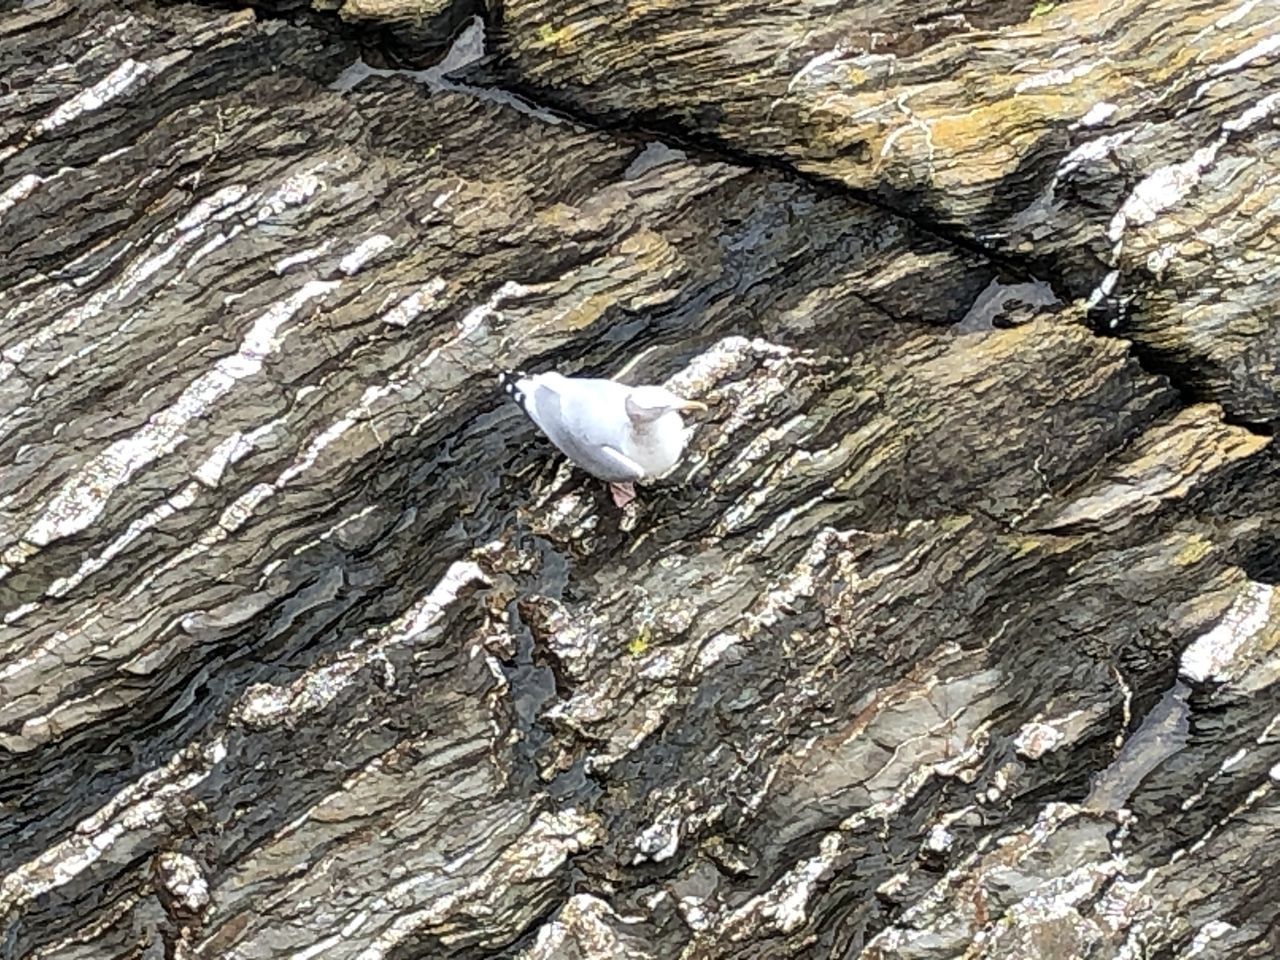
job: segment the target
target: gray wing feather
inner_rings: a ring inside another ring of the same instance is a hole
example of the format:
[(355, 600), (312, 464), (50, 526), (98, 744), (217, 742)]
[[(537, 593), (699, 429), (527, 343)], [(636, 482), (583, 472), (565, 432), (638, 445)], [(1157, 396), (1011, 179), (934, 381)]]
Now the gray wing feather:
[(595, 476), (611, 482), (626, 482), (644, 478), (644, 470), (621, 450), (627, 446), (631, 425), (625, 409), (625, 399), (629, 388), (610, 380), (583, 378), (570, 379), (554, 373), (546, 373), (504, 382), (504, 386), (529, 417), (557, 447), (576, 464)]

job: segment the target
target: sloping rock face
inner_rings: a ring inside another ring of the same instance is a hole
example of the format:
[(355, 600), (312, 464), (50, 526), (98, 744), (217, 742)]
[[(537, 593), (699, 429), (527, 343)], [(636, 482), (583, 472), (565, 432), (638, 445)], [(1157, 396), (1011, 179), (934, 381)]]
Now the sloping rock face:
[(244, 3), (274, 15), (296, 18), (308, 12), (324, 15), (311, 18), (312, 25), (324, 29), (334, 29), (340, 24), (348, 28), (347, 37), (359, 45), (362, 54), (380, 63), (428, 66), (440, 60), (449, 49), (454, 38), (467, 24), (471, 18), (482, 13), (482, 5), (476, 0), (254, 0)]
[(1071, 297), (1088, 297), (1098, 325), (1129, 337), (1156, 366), (1173, 371), (1201, 399), (1218, 401), (1238, 420), (1273, 424), (1280, 419), (1280, 340), (1272, 292), (1280, 276), (1280, 179), (1275, 158), (1280, 139), (1280, 16), (1272, 3), (1180, 0), (1155, 6), (1142, 0), (1027, 3), (841, 2), (770, 4), (739, 0), (670, 4), (612, 0), (501, 0), (500, 77), (577, 112), (667, 127), (699, 140), (782, 163), (885, 201), (1002, 255), (1025, 260)]
[[(576, 120), (433, 73), (387, 77), (353, 63), (366, 38), (317, 21), (211, 7), (51, 1), (0, 16), (0, 814), (0, 958), (61, 958), (1272, 957), (1280, 946), (1274, 879), (1280, 869), (1280, 457), (1242, 398), (1268, 410), (1266, 274), (1274, 252), (1274, 159), (1227, 140), (1180, 203), (1124, 220), (1122, 258), (1168, 249), (1164, 274), (1136, 275), (1121, 334), (1176, 311), (1191, 346), (1099, 335), (1071, 279), (1082, 250), (1050, 230), (1033, 259), (1011, 246), (995, 261), (929, 204), (892, 211), (747, 156), (770, 139), (717, 157), (600, 126), (691, 106), (580, 103)], [(497, 371), (517, 367), (598, 373), (668, 385), (709, 404), (682, 467), (619, 514), (596, 482), (568, 468), (494, 386)], [(1257, 81), (1266, 50), (1200, 92), (1204, 130), (1251, 108), (1261, 113), (1241, 136), (1274, 135)], [(695, 40), (716, 57), (747, 121), (766, 124), (737, 65), (764, 56), (752, 18), (735, 16)], [(948, 164), (971, 184), (945, 200), (1000, 206), (1003, 175), (967, 154), (957, 133)], [(506, 6), (506, 53), (552, 41)], [(527, 69), (522, 88), (590, 62), (568, 49)], [(962, 28), (944, 16), (911, 55), (936, 55)], [(1036, 208), (1091, 230), (1084, 188), (1077, 201)], [(1059, 263), (1061, 302), (1020, 267)], [(1219, 32), (1252, 30), (1265, 5), (1245, 3)], [(1150, 82), (1113, 51), (1116, 90)], [(1229, 303), (1254, 324), (1205, 335)], [(612, 31), (583, 10), (550, 27)], [(1006, 77), (967, 84), (975, 111)], [(1171, 141), (1151, 141), (1150, 163), (1180, 163)], [(651, 95), (615, 69), (613, 97)], [(1134, 115), (1133, 150), (1157, 129)], [(1112, 48), (1102, 23), (1077, 41)], [(1191, 196), (1217, 182), (1222, 205)], [(654, 33), (653, 63), (673, 54)]]

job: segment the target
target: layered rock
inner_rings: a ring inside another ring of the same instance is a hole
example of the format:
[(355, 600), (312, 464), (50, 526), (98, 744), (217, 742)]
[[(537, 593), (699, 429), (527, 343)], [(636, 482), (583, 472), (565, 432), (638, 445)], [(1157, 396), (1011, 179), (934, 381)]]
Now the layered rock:
[(1140, 0), (1027, 4), (835, 3), (698, 2), (675, 5), (565, 0), (502, 0), (499, 78), (576, 112), (661, 127), (836, 182), (1031, 266), (1068, 297), (1088, 298), (1100, 325), (1131, 338), (1198, 397), (1220, 402), (1238, 419), (1259, 423), (1280, 420), (1280, 325), (1269, 293), (1280, 273), (1275, 117), (1280, 109), (1280, 21), (1272, 4), (1229, 1), (1151, 5)]
[(408, 66), (429, 67), (441, 59), (467, 24), (485, 11), (479, 0), (246, 0), (244, 6), (251, 6), (269, 16), (291, 19), (306, 19), (319, 28), (340, 33), (358, 46), (363, 56), (379, 66)]
[[(1264, 955), (1277, 930), (1267, 879), (1276, 862), (1277, 609), (1274, 535), (1280, 464), (1270, 442), (1153, 373), (1149, 354), (1092, 332), (1085, 315), (934, 230), (790, 176), (593, 128), (428, 72), (416, 82), (353, 68), (359, 46), (328, 27), (201, 7), (52, 2), (0, 19), (6, 110), (0, 170), (0, 957), (649, 957), (1063, 955)], [(620, 515), (596, 482), (568, 468), (494, 387), (497, 370), (519, 366), (663, 381), (710, 404), (681, 468)]]

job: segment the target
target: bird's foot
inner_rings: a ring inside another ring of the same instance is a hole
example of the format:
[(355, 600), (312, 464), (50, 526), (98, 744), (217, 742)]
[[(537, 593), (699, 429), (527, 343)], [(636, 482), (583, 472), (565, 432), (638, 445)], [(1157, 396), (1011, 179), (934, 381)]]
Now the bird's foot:
[(636, 498), (636, 494), (633, 483), (611, 483), (609, 486), (614, 503), (621, 511)]

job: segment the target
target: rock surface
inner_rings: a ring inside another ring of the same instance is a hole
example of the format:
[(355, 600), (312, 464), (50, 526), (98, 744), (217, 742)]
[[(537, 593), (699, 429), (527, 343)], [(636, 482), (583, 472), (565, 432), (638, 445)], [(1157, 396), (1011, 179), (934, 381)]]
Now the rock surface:
[(995, 252), (1027, 262), (1068, 297), (1089, 297), (1097, 325), (1118, 330), (1202, 399), (1221, 402), (1236, 419), (1256, 423), (1280, 422), (1280, 331), (1272, 293), (1280, 277), (1280, 13), (1274, 4), (1247, 0), (1182, 0), (1154, 5), (1144, 0), (944, 4), (926, 0), (892, 3), (723, 0), (670, 4), (615, 0), (501, 0), (498, 78), (578, 113), (650, 125), (791, 167), (876, 197)]
[[(366, 39), (320, 23), (208, 7), (54, 1), (0, 17), (0, 954), (1, 958), (511, 957), (1268, 957), (1280, 947), (1274, 879), (1280, 860), (1280, 456), (1254, 422), (1274, 400), (1263, 375), (1275, 313), (1256, 313), (1275, 251), (1266, 154), (1229, 166), (1237, 141), (1196, 175), (1208, 193), (1125, 226), (1118, 261), (1169, 248), (1166, 273), (1146, 277), (1116, 332), (1147, 331), (1138, 347), (1091, 324), (1084, 242), (1041, 241), (1026, 265), (1057, 264), (1061, 302), (1004, 255), (993, 261), (929, 203), (894, 212), (744, 156), (689, 152), (430, 72), (386, 77), (356, 61)], [(495, 388), (496, 371), (523, 365), (663, 381), (710, 404), (682, 467), (620, 515), (597, 483), (569, 469)], [(741, 17), (703, 36), (750, 119), (754, 87), (735, 71), (762, 27)], [(1007, 172), (984, 168), (957, 133), (948, 164), (970, 184), (951, 199), (1000, 206)], [(1204, 130), (1260, 99), (1245, 82), (1265, 53), (1202, 92)], [(955, 23), (943, 16), (912, 55), (940, 56)], [(541, 36), (507, 4), (504, 45)], [(1113, 53), (1116, 89), (1149, 82)], [(584, 100), (576, 106), (610, 124), (629, 109)], [(1150, 163), (1180, 162), (1159, 137), (1142, 147)], [(1092, 231), (1082, 198), (1054, 213)], [(1266, 5), (1244, 3), (1231, 29), (1246, 31)], [(604, 30), (583, 10), (562, 22)], [(566, 48), (554, 69), (583, 69)], [(1232, 303), (1238, 318), (1206, 339)]]
[(380, 64), (429, 66), (441, 59), (457, 36), (472, 18), (483, 12), (480, 0), (245, 0), (245, 5), (257, 8), (270, 15), (295, 17), (308, 12), (322, 14), (311, 21), (316, 27), (332, 29), (339, 24), (349, 27), (348, 38), (359, 45), (363, 55)]

